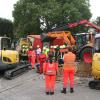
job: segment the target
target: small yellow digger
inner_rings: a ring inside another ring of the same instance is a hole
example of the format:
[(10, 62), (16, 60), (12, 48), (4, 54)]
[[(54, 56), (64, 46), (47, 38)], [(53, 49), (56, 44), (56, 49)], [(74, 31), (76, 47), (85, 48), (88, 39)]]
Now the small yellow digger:
[(4, 77), (10, 79), (14, 78), (15, 76), (19, 75), (24, 72), (28, 70), (30, 65), (31, 64), (29, 64), (26, 62), (20, 62), (19, 59), (19, 55), (18, 51), (14, 50), (11, 50), (11, 42), (10, 38), (6, 37), (0, 37), (0, 72), (4, 72)]

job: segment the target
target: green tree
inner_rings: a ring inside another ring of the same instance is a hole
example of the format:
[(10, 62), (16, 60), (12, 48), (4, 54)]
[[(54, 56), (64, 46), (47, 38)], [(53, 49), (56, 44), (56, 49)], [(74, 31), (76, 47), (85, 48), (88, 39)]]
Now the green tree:
[(19, 33), (19, 34), (32, 33), (34, 32), (38, 34), (39, 33), (41, 32), (40, 26), (40, 22), (38, 14), (38, 5), (36, 5), (30, 1), (33, 1), (31, 0), (21, 0), (18, 2), (17, 3), (15, 6), (15, 9), (13, 13), (14, 19), (14, 26), (16, 27), (14, 27), (16, 34)]
[[(53, 29), (54, 28), (65, 25), (65, 24), (78, 21), (78, 20), (85, 19), (89, 20), (91, 18), (91, 14), (89, 8), (89, 0), (20, 0), (16, 3), (18, 4), (15, 4), (13, 13), (15, 29), (15, 32), (20, 33), (26, 34), (27, 33), (36, 33), (40, 34), (42, 32), (47, 32)], [(80, 27), (79, 28), (80, 30)]]
[(97, 25), (100, 26), (100, 17), (97, 17), (95, 22), (96, 22)]
[(2, 18), (0, 18), (0, 36), (4, 36), (5, 35), (9, 37), (13, 37), (13, 25), (12, 21)]

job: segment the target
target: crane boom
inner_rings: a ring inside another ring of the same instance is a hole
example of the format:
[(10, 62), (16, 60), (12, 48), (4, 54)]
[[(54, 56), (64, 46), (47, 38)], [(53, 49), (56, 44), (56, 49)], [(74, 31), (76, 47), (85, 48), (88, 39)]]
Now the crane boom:
[(99, 27), (92, 23), (86, 20), (81, 20), (81, 21), (73, 23), (71, 23), (67, 25), (65, 25), (69, 28), (77, 27), (77, 26), (81, 25), (86, 24), (93, 28), (94, 28), (99, 31), (100, 31), (100, 27)]
[(66, 25), (56, 29), (54, 29), (54, 31), (58, 31), (64, 29), (64, 28), (69, 29), (67, 28), (72, 28), (82, 25), (86, 24), (87, 25), (90, 27), (94, 28), (95, 29), (100, 32), (100, 27), (99, 27), (92, 23), (87, 20), (82, 20), (72, 23), (66, 24)]

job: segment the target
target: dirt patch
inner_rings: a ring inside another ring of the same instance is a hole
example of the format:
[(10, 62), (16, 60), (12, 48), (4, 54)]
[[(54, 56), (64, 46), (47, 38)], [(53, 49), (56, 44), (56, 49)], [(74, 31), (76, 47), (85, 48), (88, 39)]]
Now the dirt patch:
[[(76, 73), (75, 72), (75, 76), (79, 77), (83, 77), (88, 78), (92, 76), (91, 74), (92, 68), (92, 67), (91, 63), (80, 62), (77, 66), (77, 70), (78, 69)], [(62, 67), (59, 67), (59, 72), (57, 76), (57, 81), (61, 81), (62, 79), (62, 70), (63, 72)]]

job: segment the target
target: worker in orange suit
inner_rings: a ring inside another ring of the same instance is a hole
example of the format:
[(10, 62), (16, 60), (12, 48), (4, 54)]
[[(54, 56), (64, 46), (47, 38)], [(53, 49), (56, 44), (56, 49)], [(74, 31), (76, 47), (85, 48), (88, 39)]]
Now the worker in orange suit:
[(35, 62), (36, 58), (36, 54), (34, 49), (31, 47), (30, 48), (27, 53), (28, 53), (28, 60), (30, 64), (31, 62), (32, 69), (34, 69)]
[(74, 75), (76, 68), (75, 62), (76, 58), (76, 55), (72, 53), (72, 48), (71, 47), (67, 47), (67, 49), (64, 55), (63, 61), (64, 59), (63, 72), (63, 90), (60, 92), (66, 94), (67, 93), (66, 89), (68, 86), (68, 78), (70, 81), (70, 92), (73, 93), (74, 91)]
[(55, 86), (56, 77), (58, 70), (58, 64), (57, 63), (52, 61), (52, 59), (50, 59), (50, 60), (44, 63), (43, 71), (45, 76), (45, 84), (46, 90), (46, 94), (49, 95), (49, 94), (52, 95), (54, 94), (54, 90)]
[(42, 74), (43, 72), (43, 64), (46, 60), (46, 55), (43, 53), (42, 52), (39, 56), (39, 60), (40, 64), (39, 73)]

